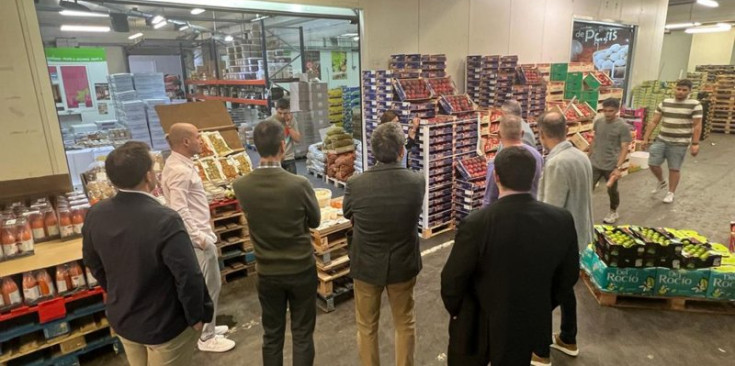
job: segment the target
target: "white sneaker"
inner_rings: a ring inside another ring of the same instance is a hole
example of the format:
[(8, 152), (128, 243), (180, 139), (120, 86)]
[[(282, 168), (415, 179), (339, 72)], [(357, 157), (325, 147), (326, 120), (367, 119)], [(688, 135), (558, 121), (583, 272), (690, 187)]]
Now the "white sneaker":
[(215, 335), (224, 335), (229, 331), (229, 327), (226, 325), (222, 325), (220, 326), (215, 326)]
[(212, 352), (219, 353), (226, 352), (232, 350), (235, 346), (235, 342), (222, 336), (216, 335), (215, 336), (206, 341), (198, 340), (198, 349), (203, 352)]
[(667, 187), (667, 183), (664, 179), (663, 181), (658, 182), (656, 188), (651, 191), (651, 194), (655, 194), (659, 191), (666, 188)]
[(675, 196), (673, 192), (668, 192), (663, 200), (663, 202), (669, 204), (673, 202), (674, 200), (674, 196)]
[(607, 216), (603, 219), (603, 223), (608, 224), (614, 224), (619, 218), (617, 211), (611, 210)]

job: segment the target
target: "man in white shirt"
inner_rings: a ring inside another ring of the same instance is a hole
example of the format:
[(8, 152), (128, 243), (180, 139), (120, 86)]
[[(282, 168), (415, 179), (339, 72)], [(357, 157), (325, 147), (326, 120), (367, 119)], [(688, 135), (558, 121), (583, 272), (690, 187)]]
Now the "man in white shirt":
[(218, 300), (221, 288), (221, 279), (217, 255), (217, 249), (215, 245), (217, 238), (210, 224), (210, 214), (208, 202), (201, 178), (197, 172), (192, 158), (201, 152), (201, 145), (198, 129), (194, 125), (182, 123), (172, 125), (167, 138), (172, 151), (171, 155), (167, 160), (162, 175), (161, 184), (168, 206), (179, 214), (183, 220), (192, 243), (211, 298), (214, 305), (214, 316), (212, 322), (205, 324), (198, 342), (199, 351), (212, 352), (225, 352), (234, 348), (235, 342), (224, 337), (228, 330), (228, 326), (216, 326), (215, 322)]

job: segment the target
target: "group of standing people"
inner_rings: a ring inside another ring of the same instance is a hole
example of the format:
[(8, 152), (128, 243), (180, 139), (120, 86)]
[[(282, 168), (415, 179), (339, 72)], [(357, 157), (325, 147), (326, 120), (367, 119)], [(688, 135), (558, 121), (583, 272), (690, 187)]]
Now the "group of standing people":
[[(537, 150), (530, 127), (522, 120), (520, 106), (513, 101), (504, 105), (499, 131), (502, 147), (488, 168), (484, 207), (470, 214), (460, 223), (451, 253), (441, 273), (441, 297), (450, 317), (448, 359), (450, 365), (550, 365), (551, 347), (571, 356), (578, 356), (575, 287), (578, 278), (580, 250), (593, 240), (592, 189), (599, 179), (606, 178), (612, 209), (605, 222), (617, 221), (617, 182), (631, 133), (617, 115), (619, 101), (609, 99), (603, 103), (604, 116), (594, 121), (595, 139), (588, 156), (568, 142), (565, 116), (551, 111), (537, 118), (540, 142), (548, 153), (545, 160)], [(148, 145), (131, 141), (111, 152), (104, 163), (107, 175), (120, 193), (95, 205), (89, 212), (83, 230), (83, 260), (107, 293), (107, 315), (112, 327), (120, 337), (131, 365), (189, 365), (194, 351), (227, 352), (236, 344), (225, 336), (228, 327), (215, 325), (217, 302), (221, 287), (215, 235), (211, 226), (206, 195), (192, 158), (201, 151), (197, 127), (182, 123), (173, 125), (167, 137), (172, 151), (163, 171), (161, 181), (168, 208), (150, 194), (158, 183)], [(277, 115), (256, 125), (253, 138), (261, 158), (257, 169), (234, 182), (233, 190), (246, 216), (257, 263), (257, 288), (264, 332), (262, 350), (263, 366), (282, 366), (286, 315), (290, 314), (294, 366), (313, 365), (315, 354), (316, 292), (318, 281), (309, 230), (319, 226), (321, 219), (316, 196), (307, 179), (294, 174), (293, 142), (301, 139), (287, 101), (277, 101)], [(344, 215), (354, 226), (347, 240), (354, 282), (358, 353), (362, 365), (379, 365), (379, 318), (382, 292), (387, 292), (395, 330), (395, 365), (414, 366), (416, 335), (414, 288), (422, 265), (417, 228), (427, 184), (423, 176), (401, 165), (409, 147), (416, 143), (417, 123), (411, 123), (408, 142), (400, 124), (388, 112), (369, 142), (378, 164), (347, 182), (343, 206)], [(692, 155), (697, 156), (702, 107), (686, 99), (692, 83), (680, 81), (675, 98), (662, 102), (646, 132), (646, 142), (656, 124), (662, 123), (661, 133), (651, 148), (650, 167), (659, 181), (656, 190), (667, 187), (659, 165), (668, 160), (670, 186), (664, 202), (672, 202), (688, 141), (692, 141)], [(552, 334), (551, 311), (561, 307), (561, 332)]]

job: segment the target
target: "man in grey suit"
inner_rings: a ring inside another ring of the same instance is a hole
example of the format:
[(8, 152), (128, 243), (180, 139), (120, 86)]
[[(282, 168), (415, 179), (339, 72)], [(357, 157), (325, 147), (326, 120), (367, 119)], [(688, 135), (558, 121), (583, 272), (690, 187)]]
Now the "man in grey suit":
[(351, 276), (354, 280), (354, 286), (358, 345), (361, 365), (379, 365), (378, 327), (382, 292), (386, 289), (391, 307), (395, 330), (395, 366), (409, 366), (414, 364), (415, 337), (414, 288), (417, 276), (422, 267), (418, 235), (418, 223), (425, 191), (425, 179), (420, 175), (401, 166), (400, 162), (405, 154), (405, 136), (399, 123), (391, 122), (376, 127), (371, 139), (372, 149), (378, 163), (363, 174), (351, 178), (347, 183), (343, 206), (344, 216), (353, 221), (353, 235), (349, 249), (351, 264)]

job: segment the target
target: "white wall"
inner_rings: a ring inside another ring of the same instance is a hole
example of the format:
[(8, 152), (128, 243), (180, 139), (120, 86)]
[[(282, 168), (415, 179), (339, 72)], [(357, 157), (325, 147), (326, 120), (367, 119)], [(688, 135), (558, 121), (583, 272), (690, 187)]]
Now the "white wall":
[(725, 32), (698, 34), (693, 35), (692, 40), (691, 51), (689, 57), (688, 65), (689, 71), (694, 71), (697, 65), (718, 65), (729, 64), (731, 60), (733, 51), (733, 45), (735, 42), (735, 29), (729, 32)]
[(678, 80), (680, 73), (685, 76), (688, 70), (689, 59), (692, 43), (692, 35), (681, 31), (673, 31), (672, 33), (664, 35), (663, 45), (661, 55), (661, 72), (659, 80)]
[(446, 53), (448, 57), (448, 70), (460, 88), (464, 89), (464, 61), (466, 56), (472, 54), (493, 54), (518, 55), (521, 63), (556, 62), (569, 62), (573, 18), (578, 17), (588, 19), (611, 21), (638, 26), (632, 69), (632, 85), (657, 77), (658, 73), (668, 1), (664, 0), (477, 0), (361, 0), (359, 5), (363, 8), (365, 19), (362, 47), (363, 69), (387, 68), (389, 55), (396, 53)]
[(148, 73), (157, 72), (165, 74), (174, 74), (183, 77), (181, 62), (181, 56), (177, 55), (131, 55), (129, 57), (130, 73)]
[(128, 72), (124, 58), (124, 53), (122, 47), (104, 47), (106, 53), (108, 68), (110, 74), (121, 73), (126, 73)]

